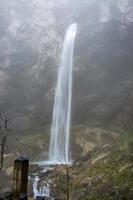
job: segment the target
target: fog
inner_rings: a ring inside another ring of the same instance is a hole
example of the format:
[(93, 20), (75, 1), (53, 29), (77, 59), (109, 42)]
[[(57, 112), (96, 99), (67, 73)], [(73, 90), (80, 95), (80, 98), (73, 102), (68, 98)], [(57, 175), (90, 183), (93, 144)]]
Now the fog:
[[(133, 91), (132, 87), (133, 83), (133, 58), (132, 54), (133, 50), (133, 0), (33, 0), (0, 0), (0, 124), (1, 144), (4, 135), (7, 134), (7, 148), (4, 153), (12, 153), (14, 157), (23, 154), (34, 160), (33, 152), (36, 151), (35, 157), (42, 159), (48, 155), (50, 129), (52, 120), (53, 107), (59, 67), (65, 33), (70, 25), (75, 22), (78, 24), (77, 34), (75, 42), (73, 61), (73, 73), (71, 119), (71, 129), (74, 129), (71, 141), (71, 154), (76, 160), (83, 152), (87, 153), (89, 148), (93, 146), (93, 142), (86, 143), (85, 138), (89, 137), (92, 128), (100, 130), (102, 136), (101, 129), (108, 132), (131, 133), (133, 129)], [(31, 145), (29, 149), (24, 149), (25, 141)], [(9, 123), (6, 131), (5, 123), (6, 119)], [(80, 130), (76, 135), (74, 131), (79, 129), (74, 127), (80, 127)], [(84, 144), (79, 144), (79, 139)], [(83, 133), (81, 139), (79, 133)], [(99, 145), (101, 140), (97, 139)], [(17, 149), (20, 144), (20, 150)], [(87, 131), (88, 135), (84, 135)]]

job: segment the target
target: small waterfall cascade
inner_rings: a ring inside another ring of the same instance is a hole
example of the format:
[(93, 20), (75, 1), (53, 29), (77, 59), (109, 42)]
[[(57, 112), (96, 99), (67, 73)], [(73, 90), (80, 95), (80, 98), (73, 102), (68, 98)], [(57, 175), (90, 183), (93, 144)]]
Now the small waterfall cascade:
[(70, 135), (71, 115), (71, 111), (72, 91), (72, 72), (73, 60), (74, 46), (77, 29), (77, 25), (78, 24), (74, 23), (69, 26), (69, 27), (66, 33), (62, 51), (61, 60), (58, 71), (57, 86), (56, 85), (55, 96), (52, 123), (50, 141), (49, 156), (49, 163), (54, 164), (66, 164), (71, 163), (71, 159), (69, 153), (69, 141)]

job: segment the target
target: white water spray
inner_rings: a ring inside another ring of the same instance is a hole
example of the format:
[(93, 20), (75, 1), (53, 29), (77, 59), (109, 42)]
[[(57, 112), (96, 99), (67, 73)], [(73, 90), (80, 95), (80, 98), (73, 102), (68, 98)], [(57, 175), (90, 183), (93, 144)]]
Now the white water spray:
[(58, 72), (58, 77), (56, 89), (55, 94), (55, 98), (53, 114), (53, 118), (51, 132), (50, 144), (49, 155), (49, 163), (58, 164), (67, 164), (71, 162), (70, 156), (69, 153), (69, 142), (70, 132), (71, 114), (71, 110), (72, 90), (72, 70), (73, 60), (74, 44), (76, 35), (77, 27), (77, 26), (74, 22), (68, 29), (64, 41), (62, 54), (61, 61)]

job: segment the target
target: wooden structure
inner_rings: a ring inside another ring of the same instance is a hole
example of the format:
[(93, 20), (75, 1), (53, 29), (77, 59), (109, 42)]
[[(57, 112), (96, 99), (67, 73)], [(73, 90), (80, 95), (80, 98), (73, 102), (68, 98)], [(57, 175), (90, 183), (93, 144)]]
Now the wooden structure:
[(17, 159), (14, 162), (13, 180), (12, 184), (12, 188), (13, 198), (15, 199), (19, 199), (23, 200), (21, 199), (27, 200), (27, 196), (28, 184), (28, 174), (29, 164), (29, 160), (27, 158), (21, 157)]

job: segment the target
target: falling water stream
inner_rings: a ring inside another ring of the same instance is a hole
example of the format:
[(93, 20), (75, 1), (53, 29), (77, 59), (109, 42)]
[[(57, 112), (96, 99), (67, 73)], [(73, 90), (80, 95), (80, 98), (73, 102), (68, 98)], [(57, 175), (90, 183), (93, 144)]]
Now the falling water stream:
[(65, 39), (64, 41), (62, 54), (61, 58), (61, 62), (58, 71), (58, 77), (56, 89), (55, 93), (55, 97), (53, 113), (53, 118), (51, 132), (50, 144), (49, 155), (49, 159), (50, 163), (57, 164), (67, 164), (71, 162), (71, 159), (69, 153), (69, 142), (70, 132), (71, 114), (71, 110), (72, 90), (72, 69), (73, 61), (74, 43), (77, 29), (77, 25), (78, 24), (74, 23), (69, 26), (69, 27), (66, 33)]

